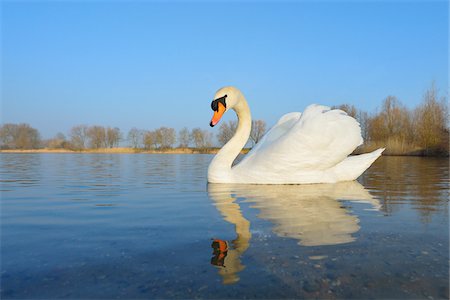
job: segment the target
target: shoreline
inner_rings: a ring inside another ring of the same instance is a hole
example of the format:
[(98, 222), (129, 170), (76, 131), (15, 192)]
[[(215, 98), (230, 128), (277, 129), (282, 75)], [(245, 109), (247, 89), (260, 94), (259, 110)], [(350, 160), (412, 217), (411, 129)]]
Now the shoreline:
[[(49, 154), (54, 153), (67, 154), (217, 154), (220, 148), (209, 148), (205, 149), (189, 148), (154, 149), (152, 150), (136, 149), (124, 147), (118, 148), (108, 148), (90, 149), (80, 150), (58, 149), (45, 148), (41, 149), (8, 149), (0, 150), (0, 153), (4, 153), (29, 154), (36, 153)], [(449, 157), (449, 155), (441, 154), (432, 154), (426, 155), (421, 151), (416, 150), (408, 152), (398, 153), (387, 151), (383, 152), (382, 156), (398, 156), (421, 157)], [(366, 148), (358, 149), (350, 155), (357, 155), (367, 153), (376, 149)], [(241, 154), (247, 154), (250, 150), (250, 148), (245, 148), (241, 150)]]
[[(83, 154), (216, 154), (221, 148), (208, 148), (206, 149), (188, 148), (155, 149), (149, 150), (121, 147), (119, 148), (109, 148), (89, 149), (81, 150), (59, 149), (52, 149), (48, 148), (38, 149), (10, 149), (0, 150), (0, 153), (56, 153)], [(246, 154), (250, 149), (244, 148), (246, 149), (241, 150), (241, 154)]]
[(89, 149), (81, 150), (59, 149), (54, 149), (45, 148), (41, 149), (16, 149), (0, 150), (0, 153), (56, 153), (91, 154), (141, 154), (139, 153), (146, 154), (195, 154), (199, 153), (206, 154), (210, 154), (217, 153), (217, 150), (213, 149), (204, 149), (206, 150), (199, 149), (177, 148), (161, 150), (148, 150), (128, 148), (109, 148)]

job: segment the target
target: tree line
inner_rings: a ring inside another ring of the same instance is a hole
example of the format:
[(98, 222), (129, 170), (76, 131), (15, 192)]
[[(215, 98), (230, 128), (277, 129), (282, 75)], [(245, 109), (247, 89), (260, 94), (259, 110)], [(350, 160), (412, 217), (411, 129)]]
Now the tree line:
[[(186, 148), (207, 149), (213, 147), (214, 143), (212, 133), (206, 130), (199, 128), (195, 128), (191, 130), (185, 127), (177, 132), (174, 128), (165, 127), (161, 127), (154, 130), (147, 130), (135, 128), (130, 129), (125, 137), (119, 128), (113, 127), (78, 125), (72, 127), (67, 137), (61, 132), (56, 134), (54, 138), (43, 140), (38, 130), (25, 123), (18, 124), (7, 123), (0, 126), (0, 149), (37, 149), (41, 148), (60, 149), (79, 150), (109, 148), (119, 147), (120, 143), (125, 143), (130, 147), (137, 150), (161, 150), (170, 149), (175, 147)], [(229, 123), (224, 123), (219, 129), (217, 136), (220, 145), (224, 144), (233, 136), (237, 122), (231, 122)], [(265, 131), (265, 122), (257, 119), (252, 133), (255, 144)]]
[(133, 128), (128, 132), (127, 139), (129, 143), (129, 146), (135, 149), (168, 149), (176, 147), (183, 148), (193, 147), (200, 149), (204, 149), (212, 147), (213, 143), (213, 138), (212, 133), (209, 132), (200, 128), (195, 128), (190, 130), (186, 127), (182, 128), (177, 134), (175, 128), (161, 127), (152, 131), (148, 130), (144, 130)]
[[(449, 136), (448, 105), (446, 97), (439, 97), (436, 87), (433, 83), (430, 88), (424, 93), (422, 101), (417, 107), (410, 109), (403, 105), (399, 99), (394, 96), (387, 96), (383, 101), (380, 109), (374, 113), (370, 114), (365, 111), (357, 109), (354, 105), (344, 104), (335, 107), (343, 110), (360, 122), (362, 134), (365, 142), (360, 151), (366, 151), (380, 147), (387, 147), (385, 154), (407, 154), (430, 155), (440, 154), (449, 155)], [(0, 126), (0, 149), (33, 149), (44, 148), (80, 150), (118, 147), (121, 143), (138, 150), (148, 150), (155, 149), (162, 150), (176, 147), (187, 148), (207, 149), (214, 146), (213, 133), (199, 128), (189, 129), (185, 127), (177, 132), (174, 128), (162, 127), (152, 130), (133, 128), (124, 136), (120, 129), (116, 127), (77, 125), (72, 127), (67, 137), (63, 133), (59, 133), (53, 138), (46, 140), (41, 139), (39, 131), (28, 124), (14, 124), (8, 123)], [(236, 130), (237, 121), (222, 122), (218, 130), (217, 141), (222, 146), (231, 138)], [(262, 120), (253, 120), (250, 137), (251, 147), (255, 145), (262, 137), (266, 131), (266, 123)]]
[(364, 139), (364, 145), (359, 149), (365, 151), (383, 147), (387, 148), (384, 154), (401, 155), (407, 154), (426, 155), (449, 155), (449, 115), (447, 98), (445, 96), (439, 97), (438, 91), (434, 84), (424, 93), (421, 103), (416, 107), (411, 109), (407, 108), (397, 97), (390, 95), (384, 99), (380, 110), (372, 114), (359, 110), (353, 105), (344, 104), (336, 107), (345, 111), (351, 116), (357, 119), (361, 126), (361, 132)]

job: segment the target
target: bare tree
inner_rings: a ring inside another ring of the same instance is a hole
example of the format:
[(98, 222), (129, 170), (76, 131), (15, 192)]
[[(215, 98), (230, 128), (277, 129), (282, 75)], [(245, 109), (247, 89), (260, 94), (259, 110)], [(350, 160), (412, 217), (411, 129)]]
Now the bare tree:
[(253, 120), (252, 122), (252, 126), (250, 136), (250, 138), (252, 142), (252, 146), (253, 146), (258, 143), (261, 138), (262, 138), (266, 131), (266, 125), (265, 121), (261, 120)]
[(415, 119), (415, 131), (417, 134), (418, 143), (427, 150), (446, 150), (448, 153), (448, 143), (446, 142), (448, 139), (448, 104), (445, 97), (438, 99), (438, 91), (433, 81), (430, 88), (425, 93), (423, 97), (423, 101), (419, 107), (417, 107), (414, 113)]
[(381, 112), (378, 113), (368, 119), (368, 134), (371, 141), (382, 141), (385, 143), (389, 140), (395, 140), (407, 143), (412, 129), (411, 126), (411, 116), (409, 112), (395, 96), (389, 96), (384, 99)]
[(19, 124), (5, 124), (0, 127), (0, 139), (2, 148), (21, 149), (35, 149), (40, 147), (41, 142), (40, 135), (38, 130), (25, 123)]
[(377, 141), (382, 141), (386, 140), (385, 130), (383, 118), (382, 118), (381, 114), (377, 113), (370, 115), (368, 122), (368, 130), (369, 140), (374, 142)]
[(120, 129), (116, 127), (115, 128), (108, 127), (105, 131), (106, 136), (105, 137), (105, 142), (106, 146), (110, 148), (117, 147), (121, 139), (121, 134)]
[(217, 136), (217, 138), (219, 142), (222, 146), (226, 144), (233, 136), (236, 131), (237, 126), (237, 122), (235, 121), (230, 121), (228, 122), (223, 122), (220, 127)]
[(161, 127), (155, 130), (157, 143), (159, 144), (160, 148), (172, 148), (176, 141), (176, 134), (175, 129), (171, 128), (163, 127)]
[(176, 142), (176, 132), (174, 128), (165, 128), (164, 137), (163, 147), (166, 148), (172, 148)]
[(106, 148), (107, 147), (106, 138), (106, 132), (104, 127), (102, 126), (92, 126), (88, 128), (87, 135), (89, 142), (89, 144), (90, 148), (94, 148), (96, 149), (104, 147)]
[(60, 132), (58, 133), (57, 133), (55, 137), (47, 141), (47, 143), (46, 147), (54, 149), (59, 149), (68, 148), (68, 143), (64, 134)]
[(19, 124), (18, 131), (17, 142), (17, 147), (21, 149), (35, 149), (40, 147), (40, 135), (37, 129), (33, 128), (28, 124)]
[(179, 143), (179, 147), (188, 147), (191, 142), (191, 136), (187, 127), (185, 127), (179, 131), (178, 137)]
[(85, 149), (87, 145), (86, 144), (88, 136), (87, 131), (88, 133), (88, 126), (84, 125), (79, 125), (72, 127), (69, 136), (70, 134), (70, 141), (73, 148), (76, 149), (80, 150)]
[(394, 96), (387, 96), (383, 102), (382, 117), (383, 117), (387, 135), (390, 136), (398, 135), (401, 131), (403, 126), (404, 118), (404, 113), (405, 109), (399, 100)]
[(192, 140), (196, 148), (203, 149), (208, 148), (212, 146), (212, 133), (209, 132), (205, 130), (203, 130), (199, 128), (194, 128), (191, 133)]
[(128, 131), (127, 139), (132, 147), (136, 149), (141, 147), (141, 146), (143, 142), (143, 131), (134, 127)]
[(1, 148), (4, 149), (12, 149), (16, 148), (15, 139), (16, 139), (17, 131), (17, 126), (19, 125), (15, 124), (8, 123), (3, 125), (0, 128), (0, 138)]
[(368, 113), (362, 110), (359, 110), (357, 115), (357, 119), (360, 124), (361, 130), (361, 134), (365, 142), (366, 140), (367, 142), (369, 135), (369, 117)]
[(153, 149), (158, 148), (157, 138), (156, 135), (155, 131), (145, 131), (143, 134), (143, 138), (144, 148), (147, 149)]

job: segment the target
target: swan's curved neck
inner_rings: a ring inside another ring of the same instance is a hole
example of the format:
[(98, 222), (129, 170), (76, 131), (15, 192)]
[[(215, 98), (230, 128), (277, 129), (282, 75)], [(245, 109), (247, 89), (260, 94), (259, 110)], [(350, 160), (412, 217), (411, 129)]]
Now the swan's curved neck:
[(208, 176), (209, 182), (216, 182), (215, 178), (219, 179), (223, 182), (224, 178), (231, 176), (231, 165), (247, 142), (251, 131), (251, 114), (246, 100), (243, 95), (240, 95), (240, 99), (233, 108), (237, 115), (238, 119), (238, 125), (234, 136), (222, 148), (216, 155), (210, 164), (208, 172)]

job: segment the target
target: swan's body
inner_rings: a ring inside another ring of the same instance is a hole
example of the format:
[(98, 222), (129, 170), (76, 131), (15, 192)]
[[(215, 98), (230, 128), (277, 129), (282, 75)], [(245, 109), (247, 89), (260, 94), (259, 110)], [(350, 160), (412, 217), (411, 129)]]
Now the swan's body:
[(219, 151), (210, 164), (208, 171), (208, 182), (215, 183), (277, 184), (294, 184), (331, 183), (354, 180), (362, 174), (381, 154), (384, 149), (378, 149), (373, 152), (349, 157), (355, 148), (363, 143), (359, 123), (343, 111), (315, 104), (308, 106), (302, 114), (297, 112), (289, 113), (280, 118), (276, 125), (270, 129), (257, 145), (248, 153), (240, 163), (232, 167), (233, 162), (247, 142), (251, 131), (251, 115), (246, 99), (238, 89), (231, 87), (219, 89), (215, 98), (226, 99), (221, 102), (226, 102), (224, 107), (219, 105), (210, 126), (216, 125), (222, 114), (230, 109), (234, 109), (238, 117), (238, 125), (235, 134), (225, 146)]

